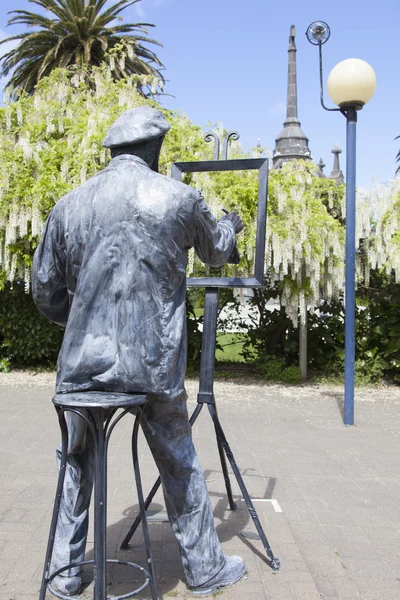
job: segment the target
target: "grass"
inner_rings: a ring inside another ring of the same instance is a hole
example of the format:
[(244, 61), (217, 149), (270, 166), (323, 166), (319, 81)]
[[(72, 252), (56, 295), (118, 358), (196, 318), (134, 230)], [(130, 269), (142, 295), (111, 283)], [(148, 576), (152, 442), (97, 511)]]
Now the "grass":
[(243, 357), (240, 353), (243, 347), (245, 339), (245, 335), (238, 333), (224, 333), (217, 335), (217, 343), (222, 349), (216, 349), (216, 357), (217, 361), (233, 363), (244, 363), (245, 361)]

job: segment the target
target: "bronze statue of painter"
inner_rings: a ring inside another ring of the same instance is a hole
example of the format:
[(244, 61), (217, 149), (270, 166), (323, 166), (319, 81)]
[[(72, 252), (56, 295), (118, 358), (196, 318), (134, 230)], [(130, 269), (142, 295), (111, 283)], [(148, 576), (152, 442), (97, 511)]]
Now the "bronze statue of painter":
[[(126, 112), (112, 124), (103, 145), (111, 149), (112, 159), (107, 168), (61, 199), (52, 210), (34, 258), (32, 278), (33, 296), (40, 311), (49, 319), (66, 328), (59, 357), (56, 389), (58, 393), (89, 390), (124, 392), (147, 392), (149, 400), (142, 426), (161, 476), (167, 511), (178, 544), (187, 581), (192, 593), (202, 595), (213, 593), (220, 587), (236, 583), (247, 570), (241, 557), (225, 557), (214, 527), (212, 511), (202, 471), (193, 445), (187, 411), (184, 383), (187, 350), (185, 308), (187, 252), (192, 246), (203, 262), (215, 268), (238, 260), (235, 235), (244, 227), (237, 213), (230, 213), (217, 222), (199, 192), (190, 187), (158, 173), (158, 160), (163, 139), (170, 127), (161, 111), (143, 106)], [(53, 562), (54, 569), (84, 559), (88, 524), (88, 512), (92, 488), (92, 446), (83, 421), (73, 414), (68, 414), (69, 456), (61, 510), (57, 531)], [(72, 595), (81, 589), (80, 570), (76, 568), (56, 579), (55, 584), (62, 593)]]

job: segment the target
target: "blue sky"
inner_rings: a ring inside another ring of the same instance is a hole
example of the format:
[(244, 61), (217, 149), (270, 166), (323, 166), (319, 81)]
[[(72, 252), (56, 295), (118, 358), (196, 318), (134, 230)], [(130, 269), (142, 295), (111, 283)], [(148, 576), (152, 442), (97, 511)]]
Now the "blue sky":
[[(382, 0), (378, 3), (367, 0), (342, 1), (288, 0), (284, 2), (270, 2), (266, 0), (201, 0), (143, 0), (123, 12), (125, 21), (149, 21), (157, 26), (149, 32), (165, 47), (156, 51), (166, 67), (165, 75), (168, 81), (166, 91), (175, 97), (164, 97), (162, 101), (166, 107), (183, 109), (194, 122), (204, 127), (210, 122), (222, 122), (226, 128), (238, 130), (245, 150), (255, 146), (259, 137), (262, 145), (273, 149), (275, 137), (279, 134), (285, 115), (287, 72), (287, 50), (290, 25), (295, 24), (297, 31), (297, 43), (299, 114), (303, 130), (309, 138), (313, 157), (316, 162), (322, 157), (327, 165), (325, 171), (329, 174), (333, 161), (332, 148), (337, 142), (343, 149), (340, 166), (345, 170), (345, 118), (339, 113), (329, 113), (320, 108), (319, 100), (318, 49), (309, 44), (304, 33), (310, 22), (323, 19), (331, 26), (332, 35), (324, 49), (325, 82), (332, 66), (346, 58), (362, 58), (372, 65), (377, 75), (377, 90), (374, 97), (359, 114), (357, 155), (357, 183), (364, 186), (377, 177), (384, 181), (393, 178), (396, 166), (395, 158), (400, 142), (393, 139), (400, 134), (400, 120), (398, 113), (400, 94), (398, 31), (400, 12), (399, 0)], [(35, 11), (39, 8), (25, 0), (0, 0), (0, 38), (18, 31), (16, 27), (6, 28), (8, 11), (19, 8)]]

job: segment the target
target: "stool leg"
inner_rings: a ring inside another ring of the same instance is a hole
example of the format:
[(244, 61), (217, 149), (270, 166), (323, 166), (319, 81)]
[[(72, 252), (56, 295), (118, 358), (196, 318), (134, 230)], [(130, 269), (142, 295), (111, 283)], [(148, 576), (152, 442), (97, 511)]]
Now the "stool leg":
[(107, 445), (105, 440), (104, 421), (104, 409), (99, 409), (92, 412), (96, 437), (95, 448), (95, 484), (94, 525), (94, 600), (107, 600), (106, 566), (106, 529), (107, 507)]
[(59, 512), (62, 497), (67, 459), (68, 445), (68, 430), (65, 417), (65, 412), (56, 407), (61, 431), (62, 445), (61, 459), (57, 486), (49, 535), (45, 561), (44, 566), (41, 586), (39, 600), (45, 600), (49, 573), (53, 550)]
[(145, 504), (143, 494), (138, 457), (138, 435), (139, 425), (142, 414), (142, 411), (139, 407), (135, 420), (132, 437), (132, 455), (138, 500), (142, 525), (148, 565), (147, 565), (150, 576), (151, 596), (153, 600), (157, 600), (157, 593), (155, 581), (155, 575), (148, 529)]

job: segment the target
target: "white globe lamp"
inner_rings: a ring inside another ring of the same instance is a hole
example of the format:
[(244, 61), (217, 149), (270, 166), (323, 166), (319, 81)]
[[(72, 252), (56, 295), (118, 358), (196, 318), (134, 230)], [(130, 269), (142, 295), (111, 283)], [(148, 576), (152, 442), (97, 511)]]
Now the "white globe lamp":
[(341, 108), (356, 107), (359, 111), (372, 97), (376, 88), (376, 76), (372, 67), (366, 61), (359, 59), (347, 59), (337, 64), (329, 74), (327, 86), (329, 95), (334, 103)]

